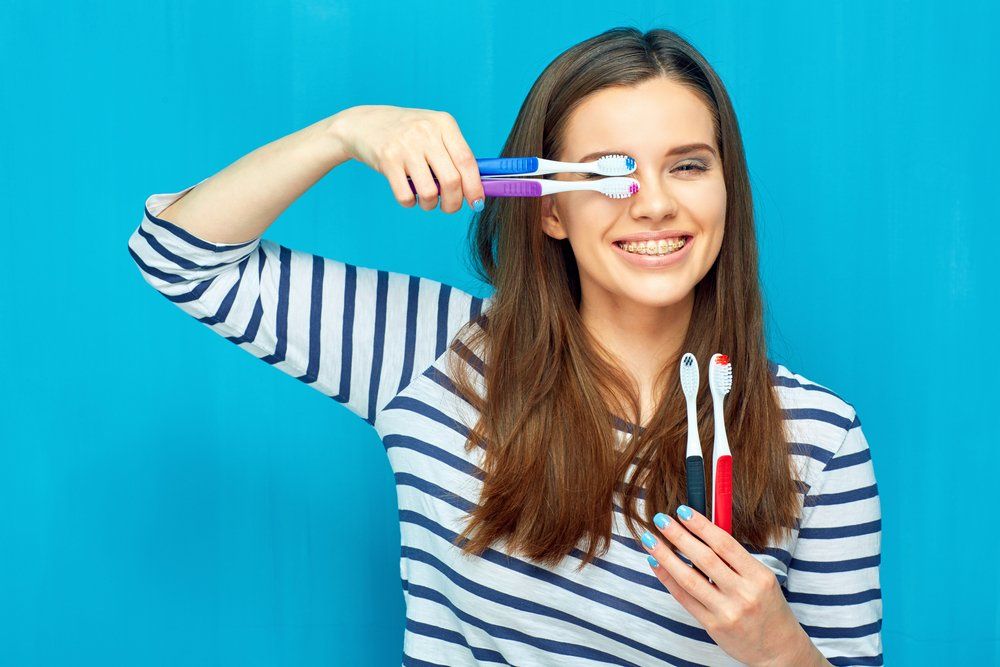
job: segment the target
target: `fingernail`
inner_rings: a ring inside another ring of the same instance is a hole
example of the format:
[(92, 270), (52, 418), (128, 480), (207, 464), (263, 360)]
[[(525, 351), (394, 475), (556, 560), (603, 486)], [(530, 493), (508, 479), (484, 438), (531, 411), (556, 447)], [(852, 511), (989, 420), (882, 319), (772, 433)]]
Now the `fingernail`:
[(658, 528), (663, 529), (669, 524), (670, 520), (667, 516), (662, 513), (657, 513), (653, 518), (654, 523)]
[(649, 548), (654, 548), (656, 544), (656, 540), (653, 536), (649, 531), (645, 531), (641, 537), (643, 544)]
[(685, 505), (680, 505), (677, 510), (678, 516), (684, 520), (689, 520), (693, 515), (692, 509)]
[(484, 202), (481, 197), (473, 202), (473, 209), (477, 212), (481, 212), (484, 208)]
[(647, 559), (650, 565), (655, 568), (660, 566), (657, 560), (651, 555), (647, 555)]

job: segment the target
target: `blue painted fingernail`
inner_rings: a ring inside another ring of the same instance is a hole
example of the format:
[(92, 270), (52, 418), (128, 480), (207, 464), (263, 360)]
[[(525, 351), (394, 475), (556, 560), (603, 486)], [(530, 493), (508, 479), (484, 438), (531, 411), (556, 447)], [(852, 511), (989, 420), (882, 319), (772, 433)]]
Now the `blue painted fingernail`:
[(481, 212), (484, 208), (484, 201), (481, 197), (473, 202), (473, 209), (477, 212)]
[(647, 559), (650, 565), (655, 568), (660, 566), (657, 560), (651, 555), (647, 555)]
[(685, 520), (689, 520), (693, 515), (692, 509), (685, 505), (680, 505), (677, 510), (677, 513), (679, 517)]
[(662, 513), (657, 513), (653, 518), (654, 523), (658, 528), (663, 529), (669, 524), (670, 520), (667, 516)]
[(649, 548), (653, 548), (656, 544), (656, 540), (653, 536), (649, 531), (645, 531), (642, 536), (642, 540), (643, 544)]

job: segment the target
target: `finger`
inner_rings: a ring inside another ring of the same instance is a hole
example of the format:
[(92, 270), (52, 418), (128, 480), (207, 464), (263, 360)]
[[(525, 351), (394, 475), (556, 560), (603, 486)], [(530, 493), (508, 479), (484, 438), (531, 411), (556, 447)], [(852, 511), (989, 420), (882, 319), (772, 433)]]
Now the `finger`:
[(695, 568), (687, 565), (674, 553), (667, 542), (655, 538), (651, 532), (647, 531), (643, 534), (642, 541), (643, 545), (669, 574), (691, 595), (709, 610), (720, 609), (724, 600), (723, 595), (720, 590)]
[[(728, 564), (731, 569), (741, 575), (747, 575), (762, 567), (761, 563), (748, 552), (732, 535), (713, 523), (706, 517), (692, 508), (683, 505), (678, 508), (678, 516), (686, 529), (698, 537), (701, 541), (709, 546), (718, 557)], [(714, 580), (716, 575), (710, 573)]]
[(441, 201), (441, 211), (448, 213), (454, 213), (462, 208), (462, 179), (452, 160), (451, 156), (442, 144), (430, 147), (427, 152), (426, 159), (437, 178)]
[(704, 626), (709, 619), (710, 613), (702, 603), (685, 590), (663, 566), (658, 563), (649, 562), (649, 564), (654, 574), (676, 600)]
[(450, 114), (446, 114), (442, 134), (445, 145), (456, 167), (461, 175), (463, 191), (470, 208), (475, 200), (485, 198), (483, 185), (477, 162), (473, 152), (464, 138), (456, 121)]
[(383, 165), (383, 174), (388, 181), (394, 196), (399, 203), (405, 207), (413, 207), (416, 203), (416, 196), (409, 186), (409, 182), (401, 162)]
[(407, 154), (405, 161), (405, 169), (419, 197), (418, 203), (423, 210), (428, 211), (437, 206), (438, 189), (428, 164), (426, 160), (422, 154), (418, 156), (412, 152)]
[(686, 525), (681, 525), (681, 521), (673, 520), (665, 514), (659, 513), (654, 516), (654, 521), (659, 531), (663, 535), (673, 544), (703, 573), (709, 577), (724, 591), (734, 590), (739, 584), (739, 575), (731, 569), (729, 565), (718, 556), (711, 547), (687, 530)]

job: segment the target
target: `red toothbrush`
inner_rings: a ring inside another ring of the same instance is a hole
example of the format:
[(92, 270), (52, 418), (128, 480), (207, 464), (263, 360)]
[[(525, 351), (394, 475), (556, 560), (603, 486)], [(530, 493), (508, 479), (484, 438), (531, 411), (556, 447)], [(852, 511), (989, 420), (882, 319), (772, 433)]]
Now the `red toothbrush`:
[(725, 427), (723, 404), (724, 398), (730, 391), (732, 384), (732, 367), (728, 356), (716, 353), (712, 356), (709, 366), (709, 382), (713, 403), (714, 429), (713, 458), (713, 485), (712, 522), (730, 534), (732, 530), (732, 458)]

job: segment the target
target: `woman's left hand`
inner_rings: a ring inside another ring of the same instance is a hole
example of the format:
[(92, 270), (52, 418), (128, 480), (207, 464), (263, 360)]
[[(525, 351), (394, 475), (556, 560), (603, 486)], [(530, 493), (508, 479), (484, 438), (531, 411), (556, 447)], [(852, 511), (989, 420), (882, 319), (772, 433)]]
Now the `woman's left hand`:
[(663, 540), (655, 539), (649, 531), (643, 536), (643, 544), (658, 564), (651, 569), (676, 600), (696, 618), (721, 648), (736, 660), (752, 666), (805, 665), (830, 665), (799, 624), (783, 595), (774, 573), (747, 551), (737, 540), (696, 511), (683, 505), (678, 508), (679, 521), (658, 513), (654, 519), (660, 533), (695, 565), (697, 570), (683, 562)]

